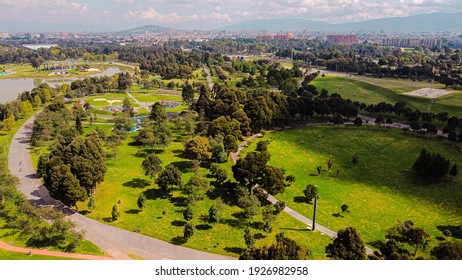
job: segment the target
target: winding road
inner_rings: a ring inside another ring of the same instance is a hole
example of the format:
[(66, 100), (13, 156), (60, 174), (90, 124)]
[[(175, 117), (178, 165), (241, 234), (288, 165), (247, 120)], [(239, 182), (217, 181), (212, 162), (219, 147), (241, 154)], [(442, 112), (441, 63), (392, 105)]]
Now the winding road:
[(184, 260), (221, 260), (232, 259), (231, 257), (195, 250), (188, 248), (174, 245), (167, 242), (133, 232), (108, 225), (88, 218), (63, 205), (51, 197), (39, 178), (37, 178), (29, 153), (30, 145), (30, 138), (35, 115), (26, 121), (18, 130), (11, 143), (8, 159), (8, 166), (11, 174), (19, 179), (18, 189), (23, 193), (28, 201), (36, 207), (52, 207), (62, 212), (72, 221), (76, 224), (76, 229), (83, 232), (86, 238), (115, 259), (132, 259), (128, 256), (133, 255), (145, 259), (157, 260), (161, 259)]

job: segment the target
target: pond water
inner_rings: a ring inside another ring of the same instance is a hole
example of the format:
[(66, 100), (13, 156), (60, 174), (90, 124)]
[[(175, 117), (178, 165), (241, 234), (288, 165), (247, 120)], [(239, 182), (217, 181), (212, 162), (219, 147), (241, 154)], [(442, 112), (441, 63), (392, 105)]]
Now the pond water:
[[(66, 83), (70, 83), (75, 80), (83, 78), (83, 77), (66, 77), (62, 78), (56, 77), (45, 78), (47, 79), (37, 78), (20, 78), (4, 79), (0, 79), (0, 103), (5, 103), (9, 101), (13, 100), (17, 98), (19, 94), (25, 91), (30, 91), (42, 83), (48, 83), (52, 87)], [(120, 68), (115, 66), (111, 66), (103, 69), (104, 71), (96, 74), (92, 74), (84, 77), (100, 77), (104, 75), (111, 76), (117, 73), (121, 72)]]

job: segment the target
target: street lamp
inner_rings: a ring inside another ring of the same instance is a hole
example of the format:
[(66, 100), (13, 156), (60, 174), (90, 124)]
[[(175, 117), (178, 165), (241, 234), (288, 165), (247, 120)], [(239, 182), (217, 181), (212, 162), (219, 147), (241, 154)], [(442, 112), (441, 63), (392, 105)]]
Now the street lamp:
[(315, 195), (314, 200), (314, 205), (313, 218), (312, 231), (315, 231), (316, 222), (316, 218), (317, 206), (318, 195)]

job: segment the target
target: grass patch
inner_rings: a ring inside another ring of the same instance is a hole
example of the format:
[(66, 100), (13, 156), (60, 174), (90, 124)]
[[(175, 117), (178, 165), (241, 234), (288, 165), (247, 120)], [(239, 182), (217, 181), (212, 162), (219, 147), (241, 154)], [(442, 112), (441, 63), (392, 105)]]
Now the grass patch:
[[(442, 237), (442, 232), (436, 227), (462, 224), (461, 178), (447, 178), (436, 184), (430, 184), (414, 179), (412, 172), (412, 165), (423, 146), (433, 153), (441, 153), (453, 163), (462, 164), (461, 146), (444, 140), (436, 139), (424, 139), (396, 129), (382, 129), (374, 127), (363, 127), (359, 129), (348, 127), (321, 126), (319, 127), (299, 128), (267, 134), (264, 138), (272, 140), (269, 149), (271, 156), (270, 164), (285, 168), (288, 173), (296, 176), (296, 182), (277, 197), (287, 202), (290, 207), (308, 217), (312, 216), (313, 206), (303, 201), (303, 190), (307, 184), (314, 184), (319, 188), (320, 196), (318, 204), (318, 222), (336, 231), (347, 226), (354, 226), (360, 231), (365, 241), (370, 245), (377, 240), (384, 240), (387, 229), (395, 225), (398, 220), (413, 220), (418, 227), (423, 227), (432, 237), (431, 248), (437, 244), (437, 238)], [(341, 204), (347, 204), (352, 212), (343, 215), (340, 209)], [(352, 157), (356, 152), (361, 159), (357, 166), (352, 166)], [(316, 168), (319, 164), (324, 167), (321, 176), (316, 176)], [(334, 164), (331, 171), (327, 172), (327, 162), (330, 158)], [(258, 141), (254, 141), (245, 151), (252, 151)], [(336, 169), (340, 169), (340, 177), (335, 177)]]
[[(200, 250), (237, 257), (246, 248), (243, 237), (246, 223), (239, 220), (241, 209), (236, 206), (228, 205), (224, 206), (221, 223), (209, 225), (207, 222), (208, 212), (216, 197), (223, 194), (225, 189), (218, 187), (203, 195), (203, 200), (198, 202), (193, 206), (194, 212), (193, 222), (195, 229), (193, 237), (185, 243), (182, 237), (185, 223), (183, 216), (183, 212), (186, 207), (185, 201), (186, 197), (178, 189), (169, 194), (165, 194), (155, 185), (151, 179), (145, 176), (141, 167), (141, 163), (145, 156), (152, 151), (134, 145), (133, 140), (134, 133), (130, 135), (119, 150), (119, 155), (117, 160), (108, 159), (107, 164), (108, 169), (105, 181), (98, 185), (95, 194), (96, 209), (91, 211), (86, 208), (86, 202), (78, 205), (80, 210), (84, 211), (88, 217), (132, 231), (139, 229), (140, 234), (151, 236), (169, 242)], [(270, 234), (264, 232), (260, 229), (261, 221), (261, 214), (254, 218), (253, 231), (259, 238), (256, 245), (270, 244), (275, 242), (275, 235), (281, 231), (302, 244), (307, 244), (313, 250), (312, 259), (325, 259), (324, 249), (331, 239), (318, 233), (306, 230), (306, 226), (282, 212), (273, 226), (274, 231)], [(165, 151), (157, 150), (153, 151), (161, 158), (164, 166), (170, 163), (174, 164), (183, 171), (183, 181), (187, 182), (193, 174), (191, 168), (192, 162), (182, 156), (183, 146), (182, 141), (185, 136), (174, 132), (176, 140), (169, 145)], [(140, 211), (136, 202), (138, 197), (143, 192), (147, 198), (145, 210)], [(111, 220), (111, 208), (117, 203), (121, 217), (116, 221)], [(208, 170), (201, 166), (200, 172), (208, 175)]]
[(0, 260), (75, 260), (77, 259), (68, 258), (56, 257), (48, 256), (36, 255), (28, 256), (28, 255), (24, 253), (7, 251), (2, 249), (0, 249)]
[[(324, 77), (318, 77), (311, 83), (319, 89), (317, 90), (325, 89), (331, 93), (339, 93), (342, 97), (350, 99), (354, 101), (363, 102), (367, 104), (376, 104), (380, 102), (385, 102), (393, 104), (402, 101), (412, 108), (425, 112), (429, 110), (435, 113), (443, 112), (447, 112), (452, 116), (462, 116), (462, 92), (459, 91), (449, 95), (433, 100), (425, 98), (410, 96), (401, 94), (401, 93), (427, 87), (431, 87), (429, 83), (421, 82), (413, 82), (408, 80), (367, 78), (365, 77), (358, 77), (350, 78), (331, 75), (327, 75)], [(443, 86), (436, 84), (433, 88), (440, 88)], [(360, 81), (355, 79), (362, 79)]]

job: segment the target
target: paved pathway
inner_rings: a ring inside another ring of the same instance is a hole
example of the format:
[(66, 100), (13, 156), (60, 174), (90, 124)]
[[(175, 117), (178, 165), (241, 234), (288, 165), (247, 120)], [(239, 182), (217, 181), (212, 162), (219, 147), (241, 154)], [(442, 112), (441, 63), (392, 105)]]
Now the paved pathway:
[(79, 231), (83, 230), (85, 234), (85, 238), (93, 243), (111, 256), (116, 259), (130, 259), (129, 254), (135, 255), (144, 259), (176, 259), (189, 260), (200, 259), (204, 260), (213, 259), (232, 259), (229, 257), (195, 250), (175, 245), (133, 232), (108, 225), (88, 218), (76, 212), (50, 197), (48, 192), (40, 180), (36, 176), (29, 153), (31, 129), (35, 117), (31, 117), (15, 134), (10, 146), (8, 162), (10, 173), (14, 176), (18, 177), (19, 181), (18, 189), (22, 192), (32, 205), (37, 207), (50, 206), (65, 213), (69, 219), (75, 222)]
[(151, 110), (151, 109), (148, 104), (147, 102), (141, 102), (134, 97), (131, 93), (127, 91), (128, 92), (126, 92), (128, 96), (132, 99), (138, 104), (142, 107), (146, 109), (149, 113)]
[(213, 89), (213, 85), (214, 85), (212, 78), (210, 74), (210, 70), (205, 64), (203, 67), (204, 71), (208, 74), (207, 77), (208, 84), (211, 91)]
[(10, 251), (28, 254), (48, 256), (68, 258), (88, 260), (112, 260), (114, 259), (108, 257), (91, 255), (83, 254), (68, 253), (64, 252), (49, 251), (45, 249), (38, 249), (24, 248), (12, 246), (2, 241), (0, 241), (0, 248), (5, 250)]
[[(284, 210), (286, 213), (305, 224), (308, 228), (312, 228), (313, 221), (299, 213), (287, 206), (286, 206)], [(257, 137), (261, 137), (260, 133), (251, 136), (241, 143), (237, 152), (231, 154), (233, 162), (235, 163), (239, 157), (239, 153), (252, 141)], [(316, 222), (316, 230), (333, 238), (338, 237), (336, 232), (321, 225)], [(273, 196), (268, 193), (268, 201), (273, 204), (275, 204), (279, 201)], [(370, 255), (374, 253), (374, 250), (366, 246), (366, 254)], [(315, 125), (314, 123), (309, 125)]]

